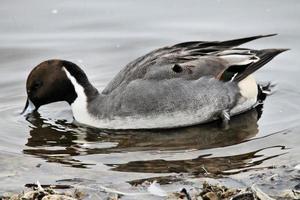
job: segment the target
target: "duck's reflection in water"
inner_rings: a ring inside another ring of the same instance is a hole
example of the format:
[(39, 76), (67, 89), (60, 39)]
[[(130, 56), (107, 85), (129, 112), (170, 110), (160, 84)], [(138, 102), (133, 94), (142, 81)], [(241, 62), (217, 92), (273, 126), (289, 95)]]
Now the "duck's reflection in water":
[[(189, 150), (193, 149), (197, 150), (228, 146), (241, 143), (255, 136), (258, 132), (258, 127), (257, 122), (261, 113), (261, 108), (257, 108), (232, 118), (228, 129), (224, 129), (220, 127), (220, 122), (216, 122), (208, 124), (183, 128), (165, 130), (121, 131), (104, 131), (97, 129), (79, 126), (61, 121), (57, 121), (51, 124), (50, 122), (40, 117), (38, 113), (27, 117), (27, 119), (33, 126), (30, 131), (30, 136), (26, 145), (28, 147), (23, 150), (24, 153), (34, 155), (42, 158), (49, 162), (56, 162), (71, 166), (84, 168), (97, 163), (86, 163), (74, 158), (79, 155), (104, 154), (118, 152), (118, 153), (150, 151), (160, 150), (161, 151), (168, 150), (170, 154), (175, 150)], [(259, 161), (251, 162), (251, 159), (259, 157), (257, 154), (260, 150), (249, 153), (223, 157), (214, 157), (206, 155), (199, 156), (198, 158), (187, 160), (168, 161), (164, 160), (151, 160), (150, 156), (147, 161), (138, 161), (130, 162), (126, 164), (114, 165), (113, 170), (121, 171), (162, 173), (165, 172), (190, 172), (194, 174), (201, 173), (207, 170), (211, 173), (218, 174), (229, 170), (242, 169), (259, 164), (268, 158), (263, 158)]]
[[(240, 154), (231, 156), (217, 157), (211, 157), (211, 154), (203, 155), (199, 156), (198, 158), (185, 160), (162, 160), (136, 161), (131, 162), (124, 164), (115, 164), (107, 165), (114, 167), (113, 170), (118, 171), (131, 172), (154, 173), (189, 173), (195, 175), (202, 175), (204, 174), (212, 176), (225, 175), (236, 174), (242, 172), (247, 171), (269, 159), (276, 157), (283, 154), (280, 154), (266, 157), (262, 154), (258, 153), (266, 149), (277, 148), (285, 149), (285, 146), (273, 146), (250, 152), (244, 154)], [(254, 158), (256, 161), (252, 162)]]

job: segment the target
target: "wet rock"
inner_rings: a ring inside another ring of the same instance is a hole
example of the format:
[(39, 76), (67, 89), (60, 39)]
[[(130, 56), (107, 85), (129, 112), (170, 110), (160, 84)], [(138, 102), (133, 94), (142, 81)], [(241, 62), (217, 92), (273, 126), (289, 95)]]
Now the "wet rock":
[(251, 186), (251, 190), (255, 196), (261, 200), (276, 200), (272, 198), (265, 193), (255, 184)]
[(20, 194), (5, 194), (2, 196), (0, 196), (0, 200), (79, 200), (84, 199), (85, 195), (84, 193), (79, 191), (80, 190), (71, 191), (73, 190), (65, 190), (64, 192), (60, 193), (59, 193), (51, 188), (50, 186), (46, 188), (43, 188), (37, 181), (37, 184), (33, 184), (33, 187), (29, 190), (25, 191)]
[(292, 190), (286, 190), (284, 191), (282, 196), (284, 197), (282, 198), (289, 199), (300, 199), (300, 191)]
[(216, 193), (212, 192), (209, 192), (204, 195), (203, 196), (203, 200), (218, 200), (219, 199)]
[(0, 195), (0, 199), (3, 200), (17, 200), (21, 199), (21, 196), (23, 195), (19, 194), (14, 194), (4, 193), (1, 197)]
[(180, 200), (178, 199), (182, 200), (186, 200), (184, 195), (178, 192), (174, 192), (174, 193), (169, 194), (166, 199), (167, 200), (178, 200), (176, 199)]
[(212, 185), (206, 182), (204, 182), (203, 185), (203, 190), (201, 193), (203, 199), (211, 200), (218, 199), (228, 199), (236, 194), (240, 192), (240, 190), (234, 189), (230, 189), (224, 186), (218, 185)]
[(21, 195), (16, 194), (12, 195), (9, 199), (10, 200), (17, 200), (21, 199)]
[(231, 198), (233, 199), (230, 200), (255, 200), (255, 198), (253, 194), (254, 193), (242, 193), (240, 194), (239, 194)]
[(224, 198), (229, 198), (238, 193), (238, 190), (236, 189), (228, 189), (221, 194), (221, 198), (226, 199)]
[(180, 192), (177, 192), (169, 193), (166, 199), (167, 200), (203, 200), (203, 199), (200, 195), (200, 191), (194, 188), (189, 190), (188, 192), (184, 187)]
[(85, 193), (77, 189), (75, 189), (74, 193), (74, 197), (77, 199), (82, 199), (87, 195)]
[(45, 196), (40, 200), (76, 200), (76, 199), (65, 195), (55, 194), (53, 195), (49, 195)]
[(31, 191), (24, 193), (24, 195), (20, 198), (23, 200), (33, 200), (37, 199), (39, 200), (43, 198), (44, 196), (48, 194), (49, 193), (46, 193), (38, 191)]

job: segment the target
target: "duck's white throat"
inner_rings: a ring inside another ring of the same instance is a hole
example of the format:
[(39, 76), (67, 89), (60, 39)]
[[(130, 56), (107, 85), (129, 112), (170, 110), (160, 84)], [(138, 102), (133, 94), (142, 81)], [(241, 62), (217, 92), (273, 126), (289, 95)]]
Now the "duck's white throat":
[(74, 87), (77, 97), (73, 103), (71, 105), (72, 110), (75, 120), (81, 123), (88, 124), (90, 124), (96, 121), (96, 119), (88, 112), (87, 105), (87, 97), (84, 91), (84, 89), (77, 81), (74, 76), (71, 75), (68, 71), (68, 70), (63, 67), (63, 69), (65, 72), (67, 76), (72, 83)]

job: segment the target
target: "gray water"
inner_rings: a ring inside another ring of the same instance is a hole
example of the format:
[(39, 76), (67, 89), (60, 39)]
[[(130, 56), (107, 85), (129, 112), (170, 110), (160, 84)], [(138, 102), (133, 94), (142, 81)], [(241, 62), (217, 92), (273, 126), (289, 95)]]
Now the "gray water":
[[(97, 189), (100, 185), (126, 191), (133, 190), (130, 184), (140, 182), (146, 179), (161, 180), (163, 184), (172, 180), (182, 179), (180, 183), (164, 185), (166, 190), (171, 191), (182, 187), (187, 180), (195, 180), (200, 177), (211, 177), (219, 180), (234, 179), (247, 185), (264, 180), (258, 178), (250, 179), (253, 174), (262, 173), (267, 174), (275, 171), (283, 176), (284, 180), (273, 188), (265, 186), (267, 191), (290, 188), (299, 183), (299, 173), (293, 169), (299, 162), (300, 156), (299, 137), (300, 123), (299, 91), (300, 56), (300, 1), (295, 0), (283, 1), (278, 0), (252, 1), (228, 0), (196, 1), (137, 1), (131, 0), (115, 1), (37, 1), (2, 0), (0, 9), (0, 194), (6, 191), (21, 191), (26, 183), (33, 183), (38, 180), (43, 184), (63, 184), (79, 185)], [(290, 48), (291, 50), (280, 55), (255, 74), (258, 81), (276, 83), (276, 92), (265, 100), (262, 115), (254, 110), (232, 119), (229, 130), (222, 130), (217, 123), (174, 130), (139, 132), (107, 132), (73, 124), (71, 111), (66, 103), (57, 103), (40, 108), (39, 114), (26, 118), (19, 115), (26, 101), (25, 84), (27, 76), (31, 69), (44, 60), (54, 58), (70, 60), (76, 63), (84, 69), (93, 84), (100, 90), (130, 61), (156, 48), (190, 40), (222, 40), (269, 33), (279, 33), (278, 36), (263, 39), (244, 45), (253, 48)]]

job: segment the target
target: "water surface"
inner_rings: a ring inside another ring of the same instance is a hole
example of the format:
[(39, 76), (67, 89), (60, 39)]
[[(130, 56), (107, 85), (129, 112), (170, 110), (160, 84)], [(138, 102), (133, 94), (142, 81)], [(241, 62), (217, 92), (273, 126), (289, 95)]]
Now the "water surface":
[[(274, 168), (280, 169), (285, 164), (289, 170), (299, 163), (300, 155), (299, 143), (300, 139), (299, 74), (300, 35), (299, 18), (300, 2), (295, 0), (285, 1), (243, 1), (235, 0), (225, 1), (219, 0), (209, 1), (135, 1), (131, 0), (115, 1), (57, 1), (45, 2), (30, 0), (25, 3), (13, 0), (1, 2), (0, 13), (0, 170), (0, 192), (21, 190), (26, 183), (32, 183), (38, 180), (43, 184), (60, 183), (76, 184), (96, 188), (101, 185), (130, 191), (130, 184), (151, 178), (164, 177), (168, 180), (203, 177), (239, 179), (246, 184), (251, 184), (251, 174), (260, 170), (267, 174)], [(71, 111), (66, 103), (57, 103), (43, 107), (38, 114), (25, 118), (19, 115), (26, 101), (25, 82), (28, 74), (32, 68), (42, 61), (52, 58), (66, 59), (75, 62), (85, 70), (94, 86), (101, 90), (123, 66), (137, 57), (159, 47), (189, 40), (222, 40), (268, 33), (280, 33), (275, 37), (262, 39), (248, 44), (247, 47), (260, 48), (288, 48), (292, 50), (281, 54), (254, 75), (260, 81), (271, 81), (277, 83), (276, 92), (265, 101), (262, 111), (253, 110), (232, 119), (229, 130), (221, 129), (218, 123), (171, 130), (138, 132), (134, 131), (113, 132), (79, 126), (73, 123)], [(288, 188), (295, 186), (300, 175), (279, 170), (287, 180), (277, 187)], [(171, 190), (175, 188), (165, 188)]]

